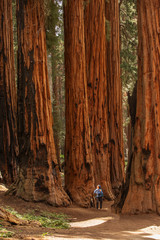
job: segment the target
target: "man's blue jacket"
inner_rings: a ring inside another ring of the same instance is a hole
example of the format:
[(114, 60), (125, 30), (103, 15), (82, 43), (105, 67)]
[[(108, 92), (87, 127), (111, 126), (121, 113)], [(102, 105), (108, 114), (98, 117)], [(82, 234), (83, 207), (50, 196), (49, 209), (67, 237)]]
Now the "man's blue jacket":
[(103, 193), (102, 189), (95, 189), (94, 192), (95, 195), (96, 193), (96, 198), (101, 197), (103, 197)]

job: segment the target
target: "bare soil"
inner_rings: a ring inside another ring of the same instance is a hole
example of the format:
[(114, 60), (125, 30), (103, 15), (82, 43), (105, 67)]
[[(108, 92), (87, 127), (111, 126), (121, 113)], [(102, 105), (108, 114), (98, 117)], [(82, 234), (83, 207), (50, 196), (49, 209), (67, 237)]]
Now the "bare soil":
[[(72, 239), (85, 240), (114, 240), (118, 239), (125, 240), (156, 239), (160, 239), (160, 216), (155, 214), (141, 215), (118, 215), (111, 212), (111, 202), (103, 201), (103, 210), (98, 210), (94, 208), (87, 209), (81, 208), (75, 205), (65, 208), (56, 208), (51, 206), (44, 203), (38, 203), (26, 202), (13, 196), (6, 196), (5, 193), (6, 190), (4, 186), (0, 185), (0, 206), (3, 207), (9, 206), (14, 209), (21, 214), (26, 213), (29, 211), (34, 210), (38, 213), (39, 212), (44, 211), (60, 213), (64, 213), (68, 215), (70, 219), (70, 229), (57, 229), (55, 230), (41, 227), (35, 223), (31, 223), (26, 226), (20, 226), (12, 225), (8, 224), (7, 229), (16, 233), (14, 238), (7, 238), (13, 240), (66, 240)], [(48, 234), (45, 236), (43, 235)]]

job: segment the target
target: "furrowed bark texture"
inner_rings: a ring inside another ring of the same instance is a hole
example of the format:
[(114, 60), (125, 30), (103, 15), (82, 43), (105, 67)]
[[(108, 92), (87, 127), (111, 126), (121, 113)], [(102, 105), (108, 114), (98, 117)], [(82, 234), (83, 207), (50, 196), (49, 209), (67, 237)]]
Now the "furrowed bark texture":
[(68, 0), (65, 6), (65, 62), (66, 84), (66, 143), (65, 156), (65, 181), (66, 189), (73, 201), (82, 206), (88, 207), (90, 203), (90, 198), (93, 192), (93, 183), (92, 162), (91, 149), (90, 138), (89, 119), (88, 114), (87, 91), (85, 68), (85, 56), (84, 33), (84, 19), (83, 0)]
[(16, 107), (16, 97), (15, 76), (14, 63), (13, 40), (13, 36), (12, 13), (12, 0), (1, 0), (0, 3), (0, 170), (2, 174), (3, 180), (5, 183), (10, 184), (16, 179), (17, 175), (17, 157), (19, 149), (18, 147), (17, 132)]
[(100, 184), (103, 190), (105, 196), (109, 199), (113, 199), (114, 197), (112, 190), (110, 176), (110, 166), (108, 150), (109, 136), (108, 118), (107, 111), (107, 89), (106, 66), (106, 43), (105, 20), (105, 1), (101, 0), (93, 0), (89, 2), (86, 0), (85, 11), (85, 40), (86, 62), (87, 82), (88, 104), (90, 125), (91, 137), (92, 152), (93, 164), (93, 169), (95, 180), (95, 185)]
[(123, 134), (122, 111), (122, 85), (120, 77), (120, 55), (119, 20), (119, 5), (118, 0), (110, 0), (106, 2), (106, 37), (107, 59), (107, 79), (108, 101), (108, 108), (109, 130), (109, 153), (111, 168), (111, 181), (115, 194), (118, 193), (124, 179), (124, 165), (123, 142)]
[(139, 68), (137, 87), (137, 104), (135, 130), (133, 148), (133, 156), (131, 168), (131, 175), (128, 193), (122, 209), (122, 213), (141, 213), (139, 212), (147, 213), (153, 211), (160, 214), (160, 93), (160, 61), (159, 57), (160, 53), (160, 42), (159, 38), (160, 30), (160, 14), (159, 16), (160, 2), (157, 0), (150, 1), (144, 0), (138, 0), (138, 25), (139, 47), (139, 56), (138, 60)]
[(52, 73), (53, 91), (53, 101), (54, 123), (56, 125), (54, 131), (54, 138), (56, 154), (58, 165), (60, 170), (61, 170), (60, 155), (60, 133), (59, 135), (60, 130), (59, 126), (60, 114), (60, 100), (59, 102), (60, 96), (60, 90), (59, 81), (60, 81), (56, 75), (55, 75), (53, 71), (56, 71), (56, 65), (55, 67), (54, 57), (55, 57), (53, 53), (51, 54), (52, 68)]
[(67, 205), (69, 204), (69, 199), (61, 185), (59, 170), (56, 157), (52, 126), (52, 112), (48, 78), (47, 71), (46, 48), (46, 43), (44, 25), (43, 0), (35, 1), (29, 0), (23, 1), (19, 0), (17, 3), (18, 31), (18, 109), (18, 133), (20, 148), (20, 153), (19, 157), (20, 161), (20, 176), (15, 186), (16, 194), (26, 200), (33, 201), (46, 201), (56, 206)]

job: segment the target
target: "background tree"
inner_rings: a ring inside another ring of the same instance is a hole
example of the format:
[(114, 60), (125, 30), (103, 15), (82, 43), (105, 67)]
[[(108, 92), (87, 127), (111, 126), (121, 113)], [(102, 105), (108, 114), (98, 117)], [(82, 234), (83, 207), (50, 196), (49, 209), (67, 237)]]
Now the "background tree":
[(55, 144), (57, 160), (60, 168), (61, 168), (61, 164), (60, 159), (62, 156), (62, 162), (64, 159), (64, 150), (65, 128), (65, 83), (64, 78), (65, 80), (64, 73), (64, 34), (63, 27), (64, 29), (63, 18), (63, 10), (62, 1), (56, 0), (48, 0), (45, 8), (46, 16), (46, 32), (48, 59), (48, 63), (50, 75), (49, 75), (52, 82), (52, 90), (51, 92), (52, 96), (53, 118), (54, 123), (53, 127)]
[(12, 0), (2, 0), (0, 3), (0, 26), (1, 24), (0, 33), (0, 170), (2, 174), (3, 180), (5, 183), (10, 184), (16, 179), (17, 175), (17, 157), (19, 150), (17, 136), (17, 124), (16, 113), (17, 109), (16, 102), (16, 97), (15, 76), (14, 63), (13, 40), (13, 34), (12, 11)]
[(93, 182), (92, 163), (92, 159), (90, 137), (89, 119), (88, 110), (87, 90), (86, 69), (85, 51), (84, 32), (84, 17), (83, 0), (67, 0), (64, 8), (65, 32), (65, 65), (66, 87), (66, 121), (65, 164), (65, 182), (66, 190), (70, 197), (78, 204), (85, 207), (89, 206), (90, 202), (90, 198), (93, 192)]
[(108, 150), (109, 136), (108, 120), (107, 109), (107, 92), (106, 69), (106, 47), (105, 18), (105, 1), (101, 0), (94, 0), (90, 1), (85, 1), (85, 39), (86, 61), (87, 85), (88, 102), (89, 110), (89, 119), (91, 135), (92, 156), (93, 160), (93, 169), (95, 180), (95, 184), (101, 184), (105, 196), (109, 199), (113, 199), (114, 197), (112, 190), (110, 178), (110, 167)]
[(138, 56), (138, 69), (137, 96), (136, 118), (135, 125), (134, 141), (132, 150), (133, 154), (131, 165), (131, 175), (129, 180), (129, 186), (126, 190), (126, 198), (121, 199), (122, 213), (137, 213), (141, 212), (146, 213), (153, 211), (160, 213), (160, 166), (159, 161), (160, 155), (159, 151), (160, 147), (160, 139), (159, 119), (160, 111), (159, 104), (160, 100), (159, 91), (160, 86), (159, 75), (160, 71), (159, 50), (160, 43), (159, 38), (159, 23), (160, 17), (158, 11), (160, 4), (158, 0), (150, 2), (146, 0), (137, 0), (138, 16), (138, 35), (139, 39)]
[(52, 115), (50, 94), (47, 71), (46, 46), (44, 23), (44, 17), (43, 0), (37, 1), (28, 0), (28, 1), (17, 0), (17, 16), (18, 38), (18, 134), (20, 150), (19, 158), (20, 164), (20, 174), (15, 186), (12, 187), (11, 191), (17, 193), (15, 194), (27, 200), (42, 201), (46, 201), (54, 205), (65, 205), (69, 204), (69, 200), (62, 187), (55, 151), (52, 126)]
[(124, 152), (123, 145), (123, 131), (122, 108), (122, 84), (120, 76), (120, 41), (119, 18), (119, 5), (118, 0), (111, 0), (106, 2), (106, 38), (107, 60), (107, 80), (108, 110), (109, 134), (109, 152), (111, 168), (110, 172), (111, 174), (111, 181), (115, 194), (119, 190), (124, 180), (124, 157), (123, 150)]
[[(136, 102), (136, 90), (135, 86), (137, 79), (138, 73), (137, 66), (138, 68), (137, 50), (138, 46), (138, 42), (137, 11), (137, 7), (136, 0), (120, 0), (120, 36), (121, 58), (121, 68), (122, 90), (122, 96), (123, 128), (123, 133), (124, 151), (125, 165), (127, 165), (128, 159), (130, 159), (132, 149), (131, 144), (132, 146), (133, 126), (133, 119), (135, 114)], [(135, 91), (132, 90), (135, 88)], [(129, 96), (129, 101), (128, 99)]]

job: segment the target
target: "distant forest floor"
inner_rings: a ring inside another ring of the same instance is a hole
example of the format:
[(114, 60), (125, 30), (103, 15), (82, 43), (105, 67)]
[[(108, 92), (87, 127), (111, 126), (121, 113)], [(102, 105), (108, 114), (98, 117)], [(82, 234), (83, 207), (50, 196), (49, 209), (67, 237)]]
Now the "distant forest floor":
[(27, 212), (32, 210), (38, 212), (39, 211), (58, 213), (63, 213), (68, 215), (70, 220), (70, 229), (57, 229), (55, 230), (38, 226), (34, 222), (29, 225), (25, 226), (20, 226), (7, 224), (6, 229), (15, 233), (14, 237), (10, 238), (0, 238), (0, 239), (21, 240), (67, 240), (71, 239), (86, 240), (114, 240), (118, 239), (125, 240), (156, 239), (160, 239), (160, 216), (155, 214), (141, 215), (127, 216), (129, 215), (117, 215), (112, 213), (110, 207), (112, 203), (111, 202), (103, 201), (103, 210), (97, 210), (94, 208), (86, 209), (73, 205), (69, 207), (65, 208), (56, 208), (46, 204), (42, 203), (33, 203), (24, 201), (13, 196), (5, 196), (5, 192), (6, 190), (3, 185), (0, 185), (0, 207), (8, 207), (12, 208), (21, 214), (27, 213)]

